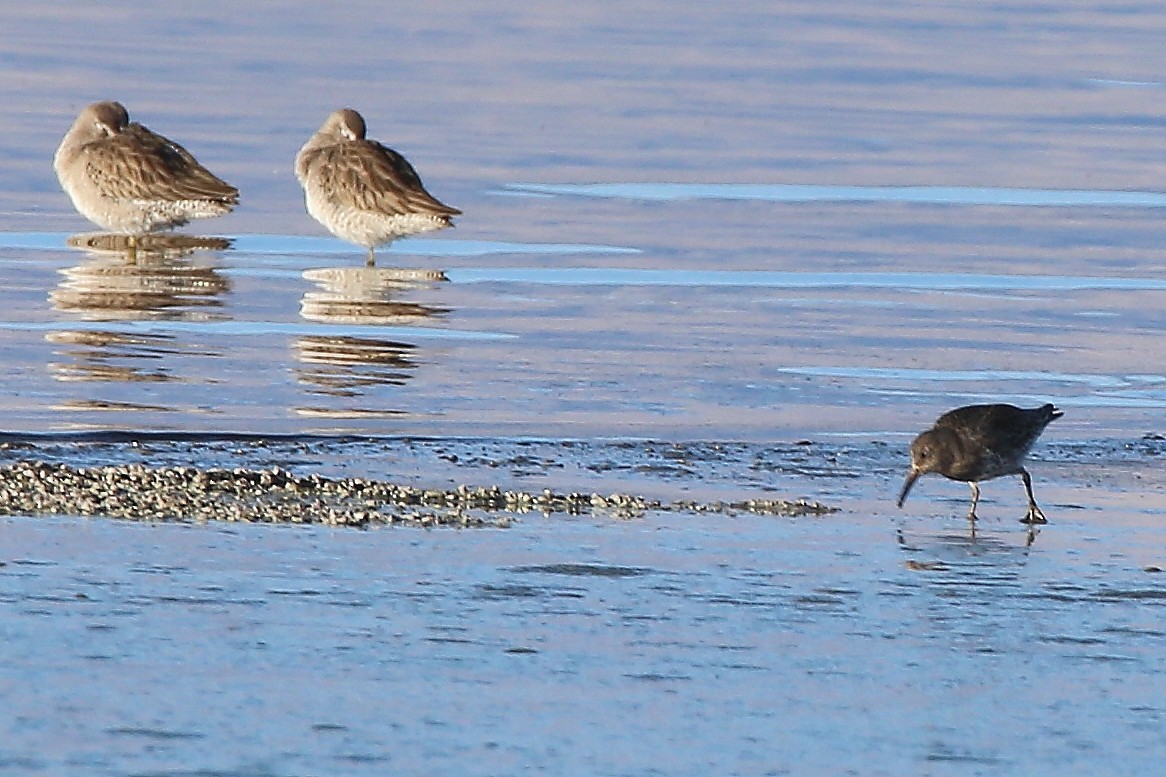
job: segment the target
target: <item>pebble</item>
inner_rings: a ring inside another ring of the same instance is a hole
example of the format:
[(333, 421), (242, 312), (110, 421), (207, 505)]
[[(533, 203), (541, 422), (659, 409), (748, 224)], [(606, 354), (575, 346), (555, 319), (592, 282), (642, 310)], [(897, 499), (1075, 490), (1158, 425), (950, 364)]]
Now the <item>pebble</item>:
[(826, 514), (837, 510), (815, 502), (761, 499), (703, 504), (686, 501), (664, 503), (629, 494), (564, 494), (548, 489), (536, 494), (461, 484), (452, 490), (429, 489), (364, 478), (327, 478), (316, 474), (298, 475), (278, 467), (265, 470), (202, 468), (187, 466), (153, 467), (137, 464), (76, 468), (62, 463), (23, 461), (0, 466), (0, 515), (55, 515), (94, 516), (147, 521), (230, 521), (360, 526), (377, 525), (447, 526), (460, 528), (509, 526), (515, 515), (537, 511), (545, 515), (586, 513), (633, 519), (651, 510), (796, 516)]

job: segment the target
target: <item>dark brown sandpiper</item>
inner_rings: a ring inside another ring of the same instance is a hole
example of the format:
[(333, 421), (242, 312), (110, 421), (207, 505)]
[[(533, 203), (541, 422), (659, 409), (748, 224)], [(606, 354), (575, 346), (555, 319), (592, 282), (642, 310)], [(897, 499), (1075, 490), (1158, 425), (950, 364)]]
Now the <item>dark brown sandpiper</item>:
[(402, 155), (376, 141), (367, 139), (364, 119), (353, 109), (341, 109), (333, 113), (299, 151), (295, 161), (296, 176), (304, 189), (307, 209), (310, 215), (336, 236), (368, 249), (367, 265), (375, 264), (375, 248), (398, 238), (452, 226), (452, 217), (461, 213), (458, 209), (445, 205), (427, 192), (415, 170)]
[(185, 148), (135, 122), (130, 122), (127, 111), (119, 102), (105, 101), (91, 104), (81, 112), (57, 149), (53, 163), (59, 181), (78, 211), (89, 220), (112, 232), (135, 235), (181, 226), (192, 219), (218, 216), (229, 212), (238, 202), (238, 190), (209, 172)]
[(978, 482), (1016, 473), (1021, 476), (1028, 498), (1028, 512), (1024, 522), (1031, 524), (1048, 522), (1034, 499), (1029, 472), (1024, 467), (1025, 456), (1048, 424), (1064, 414), (1051, 404), (1032, 409), (1023, 409), (1007, 404), (990, 404), (961, 407), (942, 415), (930, 429), (920, 434), (911, 445), (911, 469), (899, 495), (898, 504), (901, 508), (917, 478), (922, 474), (937, 473), (950, 479), (969, 483), (972, 491), (972, 501), (968, 519), (974, 522), (980, 494)]

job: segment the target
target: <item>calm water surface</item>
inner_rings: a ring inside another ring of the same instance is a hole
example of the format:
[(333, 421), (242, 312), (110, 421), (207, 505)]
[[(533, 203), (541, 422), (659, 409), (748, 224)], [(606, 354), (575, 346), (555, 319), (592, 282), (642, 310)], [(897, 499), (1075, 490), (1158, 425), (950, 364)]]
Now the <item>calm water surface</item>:
[[(5, 517), (0, 529), (0, 775), (662, 774), (1155, 774), (1166, 756), (1162, 555), (1166, 484), (1160, 468), (1166, 369), (1163, 154), (1166, 13), (1153, 3), (1051, 9), (1047, 4), (638, 3), (615, 12), (601, 3), (441, 3), (389, 11), (378, 4), (163, 7), (142, 3), (86, 8), (54, 1), (0, 10), (0, 164), (0, 428), (20, 444), (2, 453), (90, 463), (111, 459), (295, 468), (447, 485), (461, 482), (586, 491), (619, 488), (667, 499), (807, 496), (842, 508), (818, 520), (659, 512), (639, 519), (521, 517), (511, 529), (462, 532), (134, 524), (66, 517)], [(103, 249), (57, 187), (49, 160), (79, 108), (96, 99), (121, 99), (135, 118), (184, 144), (244, 194), (239, 211), (188, 233), (228, 238), (130, 259)], [(456, 229), (395, 244), (366, 270), (361, 250), (331, 239), (305, 214), (290, 159), (327, 113), (345, 104), (363, 111), (372, 133), (410, 157), (434, 195), (466, 211)], [(910, 436), (952, 405), (983, 400), (1056, 403), (1067, 411), (1042, 440), (1031, 469), (1050, 524), (1027, 548), (1016, 479), (986, 485), (980, 534), (968, 537), (964, 485), (925, 479), (903, 512), (893, 507)], [(293, 456), (228, 442), (236, 435), (367, 439), (367, 448), (302, 443)], [(86, 441), (109, 431), (160, 435), (157, 446), (98, 450)], [(198, 434), (222, 444), (167, 446), (165, 435)]]

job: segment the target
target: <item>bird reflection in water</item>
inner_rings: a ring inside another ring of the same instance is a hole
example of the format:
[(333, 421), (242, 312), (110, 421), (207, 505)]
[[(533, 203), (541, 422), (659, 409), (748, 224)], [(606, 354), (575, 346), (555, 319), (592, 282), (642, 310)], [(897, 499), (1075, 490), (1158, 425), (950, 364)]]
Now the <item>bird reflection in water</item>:
[(64, 280), (50, 294), (50, 301), (55, 309), (81, 315), (86, 320), (204, 320), (211, 317), (207, 310), (223, 306), (220, 297), (230, 290), (230, 282), (212, 265), (187, 259), (196, 252), (219, 252), (230, 247), (228, 239), (171, 234), (139, 236), (131, 240), (130, 236), (108, 233), (74, 235), (68, 241), (69, 245), (83, 250), (91, 257), (89, 261), (63, 270)]
[(301, 315), (307, 320), (323, 323), (371, 325), (415, 325), (424, 323), (426, 319), (448, 313), (448, 309), (403, 301), (393, 298), (410, 291), (430, 288), (449, 281), (443, 272), (419, 269), (392, 269), (372, 267), (349, 268), (336, 267), (304, 270), (304, 278), (318, 285), (320, 289), (308, 291), (301, 300)]
[[(48, 295), (53, 308), (89, 322), (108, 322), (154, 320), (206, 320), (218, 316), (211, 311), (224, 305), (220, 297), (230, 290), (230, 281), (203, 257), (196, 261), (188, 258), (196, 254), (213, 255), (230, 247), (229, 239), (171, 234), (150, 234), (136, 237), (110, 233), (89, 233), (69, 237), (68, 244), (87, 253), (88, 260), (61, 271), (65, 279)], [(55, 353), (68, 359), (47, 365), (56, 379), (65, 382), (156, 383), (178, 380), (167, 366), (190, 351), (169, 335), (110, 329), (60, 329), (46, 334), (46, 340), (60, 347)], [(121, 407), (118, 403), (97, 402), (100, 407)], [(87, 400), (82, 403), (87, 409), (92, 402)]]
[[(177, 353), (170, 337), (162, 335), (121, 333), (117, 332), (66, 330), (48, 333), (44, 339), (60, 348), (55, 354), (68, 357), (69, 361), (49, 363), (48, 367), (57, 380), (65, 382), (94, 381), (128, 383), (160, 383), (175, 380), (174, 376), (163, 366), (165, 356)], [(117, 359), (129, 359), (129, 364), (117, 364)]]
[[(336, 333), (301, 336), (293, 344), (301, 367), (297, 370), (299, 379), (313, 395), (341, 400), (339, 405), (297, 407), (297, 414), (314, 417), (351, 418), (401, 415), (403, 411), (350, 404), (352, 400), (366, 403), (378, 388), (403, 386), (417, 367), (416, 345), (394, 339)], [(404, 327), (421, 325), (450, 312), (445, 308), (406, 301), (400, 298), (410, 292), (431, 290), (448, 280), (442, 271), (366, 267), (309, 268), (302, 276), (319, 287), (305, 293), (301, 301), (301, 317), (315, 323), (367, 327), (385, 326)]]
[(417, 346), (402, 342), (343, 336), (304, 336), (296, 340), (297, 357), (304, 366), (300, 371), (300, 380), (313, 386), (312, 393), (343, 397), (361, 396), (362, 389), (379, 385), (403, 386), (416, 366), (413, 356)]

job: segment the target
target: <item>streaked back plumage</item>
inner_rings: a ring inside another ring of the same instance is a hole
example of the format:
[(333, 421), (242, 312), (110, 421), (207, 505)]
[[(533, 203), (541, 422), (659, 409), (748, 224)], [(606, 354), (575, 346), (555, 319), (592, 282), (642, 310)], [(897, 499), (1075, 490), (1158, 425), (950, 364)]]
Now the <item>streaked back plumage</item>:
[(217, 216), (228, 212), (238, 203), (239, 191), (211, 173), (180, 145), (138, 123), (130, 122), (125, 108), (117, 102), (97, 102), (83, 110), (61, 142), (54, 158), (54, 166), (61, 184), (79, 212), (95, 223), (111, 231), (138, 234), (180, 226), (191, 219)]
[(397, 238), (452, 226), (452, 217), (461, 214), (460, 210), (440, 202), (427, 191), (415, 169), (402, 155), (376, 141), (367, 139), (365, 123), (359, 113), (349, 108), (334, 112), (300, 150), (295, 161), (296, 175), (304, 189), (309, 214), (338, 237), (370, 249), (370, 262), (373, 249)]

